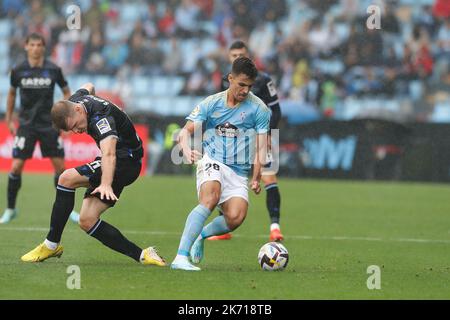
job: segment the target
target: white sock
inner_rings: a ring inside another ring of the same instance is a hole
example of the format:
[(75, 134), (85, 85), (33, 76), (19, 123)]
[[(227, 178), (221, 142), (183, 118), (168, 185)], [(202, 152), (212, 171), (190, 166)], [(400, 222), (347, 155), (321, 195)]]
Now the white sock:
[(144, 250), (142, 250), (140, 256), (140, 261), (143, 261), (144, 257)]
[(280, 229), (280, 225), (277, 223), (272, 223), (270, 227), (270, 231), (274, 230), (275, 229)]
[(177, 254), (177, 255), (174, 260), (175, 261), (189, 261), (187, 256)]
[(58, 244), (59, 243), (52, 242), (46, 239), (44, 241), (45, 246), (49, 249), (51, 250), (55, 250), (57, 248)]

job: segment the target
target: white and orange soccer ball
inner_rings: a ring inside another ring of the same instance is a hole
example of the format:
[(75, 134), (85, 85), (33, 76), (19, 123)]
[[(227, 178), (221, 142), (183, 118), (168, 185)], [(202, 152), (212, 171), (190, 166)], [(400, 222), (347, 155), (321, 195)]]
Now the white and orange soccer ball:
[(263, 245), (260, 250), (258, 256), (258, 261), (260, 266), (263, 270), (272, 271), (279, 271), (283, 270), (287, 267), (289, 259), (289, 254), (287, 249), (281, 243), (275, 242), (270, 242)]

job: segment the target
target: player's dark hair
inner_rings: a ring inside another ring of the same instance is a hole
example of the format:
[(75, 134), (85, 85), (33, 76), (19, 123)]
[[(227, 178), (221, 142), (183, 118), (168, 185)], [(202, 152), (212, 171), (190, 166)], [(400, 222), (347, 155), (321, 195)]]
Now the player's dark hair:
[(234, 41), (229, 48), (229, 50), (237, 49), (241, 49), (245, 48), (248, 52), (248, 48), (247, 46), (243, 41), (239, 40), (235, 41)]
[(258, 73), (257, 69), (255, 65), (251, 59), (246, 57), (239, 57), (233, 62), (232, 67), (232, 74), (236, 76), (240, 74), (244, 74), (248, 76), (249, 78), (253, 80), (257, 78)]
[(46, 45), (45, 40), (45, 39), (41, 34), (35, 33), (30, 33), (26, 38), (25, 42), (27, 45), (29, 41), (32, 40), (38, 40), (42, 41), (44, 47)]
[(61, 100), (61, 101), (56, 102), (53, 106), (51, 110), (51, 117), (54, 129), (68, 131), (67, 123), (67, 119), (74, 114), (74, 110), (73, 106), (75, 105), (73, 102), (65, 100)]

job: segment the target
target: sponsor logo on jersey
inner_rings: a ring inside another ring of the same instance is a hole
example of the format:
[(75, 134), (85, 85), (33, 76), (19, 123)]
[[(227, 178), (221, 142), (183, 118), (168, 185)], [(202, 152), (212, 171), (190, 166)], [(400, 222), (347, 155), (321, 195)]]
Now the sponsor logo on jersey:
[(50, 87), (52, 83), (52, 81), (50, 78), (36, 77), (34, 78), (22, 78), (21, 81), (21, 86), (25, 88), (33, 88)]
[(217, 125), (215, 128), (216, 132), (216, 134), (223, 137), (227, 137), (231, 138), (238, 137), (239, 133), (239, 129), (234, 125), (228, 122), (225, 122), (227, 123)]
[(97, 122), (96, 125), (100, 132), (100, 134), (103, 134), (112, 130), (110, 125), (107, 119), (105, 118), (103, 118)]

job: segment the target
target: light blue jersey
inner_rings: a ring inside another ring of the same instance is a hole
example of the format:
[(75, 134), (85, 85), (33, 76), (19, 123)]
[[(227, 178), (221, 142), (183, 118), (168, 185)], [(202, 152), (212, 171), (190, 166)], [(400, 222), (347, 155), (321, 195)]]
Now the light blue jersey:
[(269, 124), (271, 112), (264, 102), (251, 92), (250, 92), (245, 100), (233, 107), (227, 106), (227, 96), (228, 90), (212, 95), (203, 100), (191, 113), (186, 119), (195, 122), (204, 122), (206, 131), (203, 136), (203, 146), (204, 150), (211, 158), (227, 165), (237, 173), (242, 176), (247, 176), (253, 160), (255, 149), (256, 134), (263, 134), (269, 132)]

